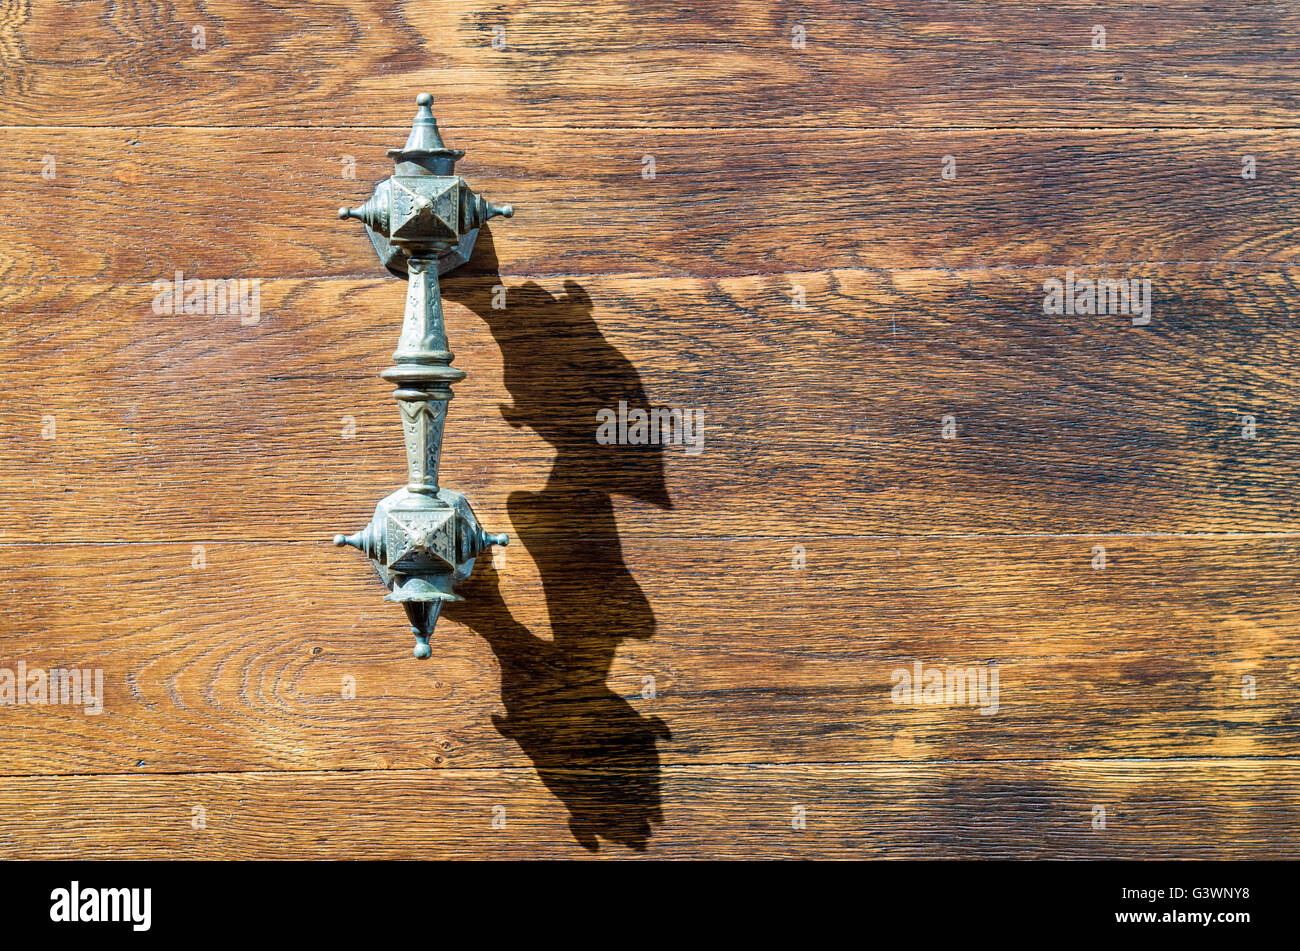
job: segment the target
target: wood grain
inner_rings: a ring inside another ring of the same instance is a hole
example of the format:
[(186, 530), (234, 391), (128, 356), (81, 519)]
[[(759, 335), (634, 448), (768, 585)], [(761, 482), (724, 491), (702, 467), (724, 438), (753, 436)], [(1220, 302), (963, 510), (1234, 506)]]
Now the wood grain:
[[(7, 672), (75, 667), (103, 671), (103, 707), (0, 703), (0, 855), (7, 858), (848, 857), (969, 858), (1297, 858), (1300, 635), (1300, 331), (1299, 130), (1300, 7), (1281, 1), (1212, 8), (1197, 0), (818, 3), (417, 2), (32, 2), (0, 4), (0, 346), (0, 701)], [(359, 226), (333, 218), (385, 175), (425, 88), (468, 181), (518, 214), (482, 236), (474, 260), (444, 282), (450, 338), (468, 375), (451, 407), (442, 474), (512, 546), (480, 567), (438, 626), (434, 660), (415, 662), (407, 627), (361, 556), (328, 540), (359, 527), (404, 471), (395, 412), (378, 372), (391, 359), (403, 289), (380, 273)], [(620, 404), (702, 410), (703, 449), (597, 445), (596, 412)], [(1044, 314), (1044, 282), (1067, 276), (1151, 280), (1152, 317)], [(259, 318), (156, 313), (153, 283), (185, 277), (259, 280)], [(997, 702), (895, 703), (894, 683), (914, 667), (997, 672)]]
[[(447, 140), (470, 151), (458, 170), (490, 198), (514, 203), (516, 217), (495, 227), (496, 258), (467, 264), (465, 275), (496, 267), (518, 276), (620, 274), (721, 276), (846, 268), (970, 268), (1176, 262), (1296, 263), (1300, 254), (1300, 131), (1200, 130), (961, 131), (829, 130), (793, 137), (785, 130), (547, 130), (528, 133), (483, 127), (447, 130)], [(8, 195), (0, 216), (6, 234), (0, 270), (10, 280), (93, 278), (108, 282), (169, 280), (178, 269), (193, 278), (372, 276), (378, 267), (359, 223), (337, 221), (338, 206), (359, 204), (393, 167), (384, 152), (404, 141), (409, 121), (383, 129), (25, 129), (8, 131), (0, 144), (0, 185)], [(945, 155), (957, 162), (954, 181), (941, 178)], [(1255, 158), (1256, 179), (1241, 178), (1246, 155)], [(647, 155), (655, 159), (654, 179), (642, 178)], [(42, 178), (47, 156), (54, 157), (54, 180)], [(355, 158), (355, 179), (344, 178), (346, 157)]]
[[(103, 669), (103, 714), (68, 705), (0, 706), (0, 772), (7, 774), (521, 766), (559, 767), (682, 764), (1291, 755), (1300, 732), (1293, 701), (1300, 679), (1299, 543), (1296, 538), (734, 539), (728, 540), (564, 538), (523, 531), (497, 571), (486, 562), (440, 621), (434, 660), (415, 663), (406, 624), (359, 553), (326, 545), (122, 545), (0, 546), (0, 667)], [(893, 702), (894, 671), (997, 665), (999, 694), (974, 703), (917, 704)], [(1095, 568), (1098, 544), (1105, 548), (1106, 568)]]
[[(606, 786), (593, 783), (571, 811), (551, 798), (531, 770), (506, 770), (237, 774), (190, 776), (30, 778), (0, 785), (0, 850), (26, 858), (346, 858), (375, 859), (583, 857), (626, 858), (643, 848), (651, 857), (1024, 858), (1144, 859), (1154, 854), (1181, 859), (1296, 858), (1300, 763), (1243, 759), (1163, 763), (1103, 762), (767, 767), (692, 767), (664, 771), (658, 815), (639, 800), (608, 799)], [(803, 807), (807, 827), (792, 829), (795, 807)]]
[[(488, 526), (510, 522), (509, 493), (541, 490), (551, 479), (567, 495), (616, 499), (619, 533), (655, 536), (1297, 531), (1300, 526), (1300, 435), (1295, 412), (1300, 341), (1293, 317), (1298, 272), (1229, 267), (1079, 269), (1079, 276), (1141, 275), (1152, 280), (1152, 324), (1135, 327), (1126, 315), (1043, 316), (1043, 281), (1063, 272), (1036, 268), (977, 272), (834, 272), (721, 280), (612, 278), (535, 282), (463, 275), (446, 281), (448, 333), (470, 377), (458, 387), (444, 441), (444, 483), (468, 492)], [(268, 281), (259, 324), (244, 328), (235, 316), (154, 316), (149, 286), (4, 285), (0, 297), (16, 318), (6, 327), (0, 499), (12, 516), (0, 532), (7, 541), (310, 540), (356, 529), (402, 477), (404, 463), (390, 388), (376, 377), (394, 347), (402, 291), (398, 281)], [(692, 456), (684, 446), (597, 446), (596, 413), (622, 400), (633, 406), (678, 406), (704, 411), (703, 450)], [(536, 530), (573, 531), (584, 502), (526, 516)], [(505, 310), (490, 306), (498, 279), (507, 289)], [(791, 306), (796, 284), (804, 290), (806, 311)], [(955, 439), (943, 439), (943, 417), (953, 416)]]
[[(1, 122), (16, 125), (353, 125), (373, 119), (395, 125), (409, 121), (409, 100), (426, 86), (439, 98), (439, 114), (455, 126), (474, 122), (489, 127), (783, 127), (803, 145), (826, 125), (1022, 126), (1029, 125), (1290, 125), (1298, 114), (1293, 79), (1300, 47), (1300, 13), (1292, 2), (1239, 3), (1211, 8), (1195, 0), (1113, 3), (1102, 10), (1081, 0), (1046, 5), (1030, 2), (960, 3), (908, 0), (806, 4), (752, 0), (717, 5), (607, 0), (584, 4), (511, 0), (485, 8), (476, 2), (393, 3), (376, 0), (315, 0), (311, 3), (144, 2), (131, 4), (35, 0), (5, 5), (0, 22)], [(1094, 25), (1106, 28), (1105, 50), (1093, 49)], [(795, 27), (803, 29), (803, 49), (794, 49)]]

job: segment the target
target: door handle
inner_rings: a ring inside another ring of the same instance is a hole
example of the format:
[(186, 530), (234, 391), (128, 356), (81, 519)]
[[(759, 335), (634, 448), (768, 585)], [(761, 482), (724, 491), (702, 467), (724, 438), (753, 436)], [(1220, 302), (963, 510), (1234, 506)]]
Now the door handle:
[(465, 152), (445, 147), (431, 111), (432, 95), (422, 92), (417, 98), (417, 114), (404, 147), (387, 151), (395, 164), (393, 175), (378, 183), (369, 199), (357, 208), (340, 208), (339, 218), (361, 220), (381, 263), (393, 274), (408, 280), (404, 319), (392, 365), (379, 375), (394, 384), (403, 427), (408, 471), (408, 484), (380, 501), (368, 526), (352, 535), (335, 535), (334, 544), (355, 547), (367, 555), (390, 592), (385, 599), (403, 604), (416, 640), (414, 656), (422, 659), (432, 655), (429, 641), (444, 602), (464, 600), (453, 588), (470, 575), (478, 554), (492, 545), (507, 545), (508, 536), (485, 531), (463, 494), (438, 486), (438, 476), (444, 426), (453, 384), (464, 378), (466, 372), (452, 367), (453, 356), (447, 341), (438, 276), (469, 261), (480, 227), (494, 216), (512, 217), (511, 205), (497, 206), (473, 191), (453, 168)]

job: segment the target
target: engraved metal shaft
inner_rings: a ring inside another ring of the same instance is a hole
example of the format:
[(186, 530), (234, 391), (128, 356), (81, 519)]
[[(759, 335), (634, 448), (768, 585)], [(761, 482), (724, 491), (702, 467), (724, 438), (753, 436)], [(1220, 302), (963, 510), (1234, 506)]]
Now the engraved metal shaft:
[(448, 346), (439, 287), (436, 257), (408, 259), (408, 287), (402, 331), (394, 357), (395, 365), (383, 371), (381, 376), (397, 385), (393, 395), (399, 404), (404, 431), (408, 468), (408, 490), (417, 493), (436, 496), (442, 441), (448, 401), (452, 398), (451, 386), (465, 377), (465, 372), (450, 366), (454, 356)]

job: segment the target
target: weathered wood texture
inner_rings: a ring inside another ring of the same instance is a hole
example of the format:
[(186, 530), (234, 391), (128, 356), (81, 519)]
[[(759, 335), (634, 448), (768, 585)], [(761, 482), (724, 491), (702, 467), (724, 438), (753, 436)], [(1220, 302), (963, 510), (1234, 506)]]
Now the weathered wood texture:
[[(973, 857), (1296, 857), (1300, 756), (1300, 423), (1300, 256), (1299, 8), (1294, 4), (931, 2), (697, 5), (524, 3), (71, 3), (38, 0), (0, 7), (0, 345), (0, 684), (16, 667), (101, 669), (104, 708), (0, 703), (0, 855), (8, 857), (370, 857), (631, 855)], [(378, 373), (391, 357), (403, 291), (380, 271), (358, 225), (333, 219), (387, 173), (424, 87), (472, 185), (518, 209), (444, 285), (451, 345), (469, 374), (450, 410), (442, 473), (511, 544), (439, 624), (433, 661), (414, 662), (405, 625), (359, 554), (328, 547), (334, 532), (356, 530), (404, 471), (395, 411)], [(596, 413), (620, 405), (703, 410), (703, 449), (597, 445)], [(1077, 277), (1151, 280), (1151, 317), (1044, 314), (1044, 281)], [(259, 318), (156, 313), (153, 281), (259, 279)], [(998, 673), (997, 702), (897, 703), (890, 690), (914, 665)]]
[[(553, 798), (531, 770), (506, 770), (236, 774), (196, 776), (29, 778), (0, 786), (0, 850), (24, 857), (295, 858), (511, 858), (589, 855), (575, 839), (594, 843), (600, 857), (623, 858), (648, 843), (653, 856), (948, 858), (1255, 858), (1293, 857), (1299, 848), (1300, 767), (1292, 763), (1244, 759), (1157, 763), (1098, 761), (1064, 763), (672, 768), (662, 771), (662, 825), (644, 801), (593, 783), (569, 811)], [(796, 806), (803, 808), (807, 828), (793, 829)]]
[[(381, 599), (382, 589), (366, 562), (325, 545), (208, 545), (199, 554), (189, 545), (0, 546), (0, 654), (42, 669), (102, 668), (104, 713), (87, 716), (79, 706), (4, 706), (0, 774), (523, 765), (529, 760), (598, 766), (603, 755), (669, 763), (824, 762), (1186, 756), (1281, 756), (1294, 752), (1300, 730), (1293, 698), (1300, 667), (1300, 607), (1293, 592), (1300, 560), (1298, 538), (822, 539), (625, 540), (622, 544), (526, 533), (496, 570), (485, 564), (439, 624), (435, 660), (414, 664), (402, 611)], [(998, 667), (996, 714), (969, 704), (894, 703), (893, 674), (918, 660), (933, 667)], [(504, 705), (523, 748), (493, 725)], [(650, 740), (651, 717), (670, 725), (672, 739)], [(1106, 568), (1093, 568), (1098, 544), (1106, 547)]]
[[(507, 130), (478, 127), (445, 130), (448, 141), (469, 151), (458, 169), (491, 198), (515, 205), (515, 219), (494, 227), (497, 256), (506, 275), (726, 275), (848, 268), (967, 268), (1177, 262), (1297, 263), (1300, 247), (1295, 221), (1300, 210), (1300, 130), (982, 130), (978, 131), (850, 130)], [(24, 129), (7, 131), (0, 145), (0, 185), (8, 195), (0, 217), (6, 236), (0, 267), (9, 279), (84, 278), (134, 282), (170, 278), (178, 269), (195, 278), (373, 275), (373, 253), (356, 223), (336, 220), (339, 205), (358, 204), (392, 167), (384, 151), (404, 141), (410, 115), (379, 129)], [(942, 179), (944, 156), (955, 160), (956, 179)], [(1256, 179), (1241, 177), (1246, 155), (1254, 157)], [(465, 267), (464, 277), (485, 270), (483, 255)], [(355, 180), (343, 177), (348, 156), (356, 158)], [(41, 177), (49, 155), (53, 159), (54, 179)]]
[[(0, 22), (0, 55), (4, 66), (0, 121), (26, 125), (353, 125), (374, 120), (405, 123), (410, 89), (436, 89), (440, 113), (452, 125), (555, 127), (779, 126), (803, 147), (826, 125), (1232, 125), (1290, 124), (1298, 117), (1294, 76), (1300, 55), (1300, 11), (1287, 0), (1209, 5), (1197, 0), (1110, 3), (1104, 9), (1084, 0), (1061, 2), (942, 3), (930, 0), (814, 4), (744, 0), (722, 4), (603, 0), (584, 4), (511, 0), (486, 8), (474, 0), (393, 3), (378, 0), (248, 3), (31, 2), (6, 4)], [(1105, 50), (1094, 49), (1094, 26), (1105, 27)], [(795, 49), (797, 27), (803, 29), (804, 48)]]
[[(469, 376), (457, 389), (444, 442), (444, 480), (469, 494), (490, 526), (582, 531), (583, 496), (615, 496), (622, 534), (701, 536), (1113, 532), (1296, 531), (1300, 523), (1300, 443), (1296, 269), (1166, 267), (1079, 269), (1078, 275), (1150, 277), (1152, 323), (1135, 327), (1127, 315), (1043, 315), (1043, 282), (1057, 270), (839, 272), (725, 279), (504, 280), (507, 307), (492, 310), (495, 276), (450, 278), (445, 285), (450, 340)], [(389, 361), (403, 292), (398, 281), (273, 281), (263, 285), (261, 322), (245, 328), (235, 316), (154, 315), (149, 285), (7, 284), (0, 291), (8, 312), (0, 496), (11, 517), (0, 531), (4, 541), (308, 540), (361, 526), (376, 499), (399, 485), (405, 466), (389, 387), (375, 375)], [(597, 445), (597, 411), (627, 403), (703, 410), (703, 449)], [(550, 511), (507, 512), (511, 491), (539, 491), (552, 479), (572, 500)], [(1246, 416), (1255, 418), (1255, 439), (1243, 438)], [(941, 438), (949, 414), (957, 438)], [(791, 305), (797, 284), (808, 309)]]

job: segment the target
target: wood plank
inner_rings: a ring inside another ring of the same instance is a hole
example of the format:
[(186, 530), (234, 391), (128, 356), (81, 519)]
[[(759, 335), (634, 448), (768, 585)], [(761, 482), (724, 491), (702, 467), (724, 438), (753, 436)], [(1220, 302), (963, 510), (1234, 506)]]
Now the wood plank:
[[(1284, 1), (1209, 7), (1195, 0), (1114, 3), (1101, 12), (1081, 0), (1053, 3), (837, 2), (808, 7), (743, 0), (719, 9), (660, 3), (504, 2), (487, 9), (470, 0), (434, 4), (352, 0), (316, 0), (312, 3), (63, 3), (35, 0), (7, 7), (0, 22), (3, 64), (0, 122), (17, 125), (310, 125), (405, 120), (410, 97), (426, 86), (443, 99), (440, 109), (454, 125), (473, 121), (489, 126), (754, 126), (1118, 124), (1292, 124), (1298, 115), (1292, 80), (1300, 44), (1300, 10)], [(1107, 28), (1105, 50), (1092, 49), (1095, 24)], [(804, 48), (794, 49), (794, 27), (805, 30)]]
[[(0, 853), (7, 858), (303, 858), (427, 859), (434, 858), (630, 857), (642, 850), (653, 857), (1016, 858), (1145, 859), (1153, 855), (1181, 859), (1297, 858), (1300, 767), (1294, 760), (1194, 761), (1164, 764), (1099, 762), (778, 767), (692, 767), (664, 771), (660, 786), (650, 791), (606, 775), (550, 777), (566, 798), (563, 805), (528, 771), (503, 770), (240, 774), (185, 776), (47, 777), (10, 781), (0, 787)], [(805, 828), (792, 828), (797, 807), (804, 809)]]
[[(455, 277), (446, 283), (448, 333), (470, 377), (457, 388), (444, 443), (443, 482), (466, 492), (489, 527), (580, 532), (589, 506), (614, 506), (621, 534), (701, 538), (770, 535), (1300, 531), (1300, 425), (1297, 421), (1297, 271), (1220, 266), (1080, 269), (1078, 276), (1150, 278), (1154, 303), (1150, 326), (1133, 326), (1128, 315), (1043, 316), (1043, 282), (1064, 270), (834, 272), (716, 280), (611, 278), (523, 282), (495, 275)], [(0, 502), (9, 513), (0, 541), (310, 540), (358, 528), (405, 474), (391, 388), (375, 376), (391, 357), (403, 294), (399, 281), (268, 281), (259, 324), (244, 328), (234, 316), (154, 316), (149, 285), (4, 285), (6, 374), (0, 384)], [(631, 405), (692, 408), (704, 412), (703, 447), (597, 445), (597, 412)], [(540, 490), (571, 502), (524, 512), (508, 508), (511, 492)], [(496, 282), (508, 288), (506, 310), (491, 309)], [(804, 288), (807, 311), (792, 307), (793, 286)], [(955, 439), (943, 439), (943, 417), (953, 416)]]
[[(406, 623), (358, 552), (319, 545), (204, 545), (201, 568), (190, 545), (0, 545), (0, 669), (102, 669), (103, 713), (87, 714), (85, 705), (0, 705), (0, 774), (529, 766), (551, 769), (621, 767), (653, 773), (663, 764), (1294, 756), (1300, 736), (1293, 698), (1300, 681), (1300, 606), (1295, 597), (1300, 539), (1288, 537), (929, 539), (619, 539), (612, 523), (592, 513), (585, 538), (522, 533), (497, 571), (486, 561), (439, 624), (433, 661), (416, 662)], [(985, 694), (930, 703), (892, 691), (917, 662), (930, 669), (984, 669)], [(1094, 568), (1097, 544), (1105, 547), (1106, 568)], [(807, 566), (794, 568), (797, 544)]]
[[(499, 265), (513, 275), (726, 275), (848, 268), (982, 268), (996, 266), (1074, 266), (1127, 261), (1296, 263), (1300, 258), (1300, 131), (1049, 131), (827, 131), (795, 135), (786, 130), (551, 130), (528, 132), (483, 128), (448, 131), (448, 140), (471, 151), (460, 169), (478, 190), (516, 207), (516, 217), (495, 227), (495, 258), (482, 254), (466, 268), (481, 275)], [(0, 215), (7, 236), (0, 263), (8, 281), (79, 278), (149, 282), (181, 272), (201, 278), (376, 275), (378, 264), (359, 224), (335, 219), (338, 206), (359, 204), (393, 167), (384, 151), (404, 141), (405, 126), (377, 129), (11, 129), (0, 143), (0, 182), (9, 197)], [(1241, 178), (1243, 155), (1255, 157), (1257, 179)], [(946, 154), (956, 160), (956, 180), (940, 177)], [(343, 179), (345, 155), (356, 158), (356, 179)], [(642, 178), (645, 155), (655, 158), (655, 179)], [(54, 157), (54, 180), (40, 176), (46, 155)]]

